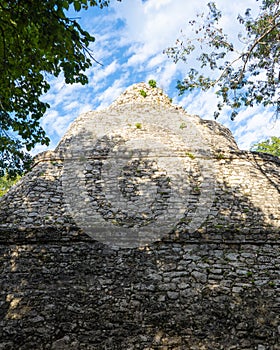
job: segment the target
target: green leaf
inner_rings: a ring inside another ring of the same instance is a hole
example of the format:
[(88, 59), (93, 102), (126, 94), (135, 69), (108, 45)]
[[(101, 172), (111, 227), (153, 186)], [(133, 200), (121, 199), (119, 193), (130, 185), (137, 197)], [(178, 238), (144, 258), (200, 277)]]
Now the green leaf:
[(75, 1), (74, 2), (74, 7), (75, 11), (79, 12), (81, 9), (81, 4), (79, 0)]
[(280, 157), (280, 138), (278, 137), (272, 136), (272, 137), (262, 142), (257, 143), (252, 146), (251, 149), (253, 151), (264, 153), (268, 153), (273, 155), (276, 156)]
[(69, 8), (69, 1), (65, 0), (67, 1), (63, 1), (62, 3), (62, 7), (66, 9), (67, 11)]

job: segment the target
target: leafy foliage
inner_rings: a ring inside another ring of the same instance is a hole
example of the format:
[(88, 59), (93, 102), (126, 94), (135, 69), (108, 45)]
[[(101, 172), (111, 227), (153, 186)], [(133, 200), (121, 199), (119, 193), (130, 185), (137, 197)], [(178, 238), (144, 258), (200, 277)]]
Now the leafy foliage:
[(280, 157), (280, 138), (278, 137), (272, 136), (272, 137), (262, 142), (258, 143), (257, 143), (250, 149), (253, 151), (259, 152), (272, 154), (272, 155)]
[(50, 140), (40, 125), (40, 120), (49, 106), (47, 103), (41, 101), (40, 97), (49, 90), (48, 76), (57, 76), (63, 71), (66, 83), (78, 83), (85, 84), (89, 81), (84, 73), (92, 64), (92, 56), (89, 49), (89, 44), (95, 40), (93, 36), (83, 29), (75, 19), (68, 18), (65, 13), (72, 6), (76, 12), (91, 6), (97, 6), (101, 8), (108, 5), (109, 1), (101, 0), (50, 0), (46, 1), (30, 0), (1, 0), (0, 5), (0, 136), (0, 176), (4, 175), (7, 171), (9, 175), (14, 176), (30, 166), (31, 158), (28, 153), (37, 143), (48, 145)]
[(244, 34), (240, 33), (234, 42), (230, 41), (228, 36), (219, 25), (223, 14), (217, 8), (214, 2), (208, 3), (209, 11), (207, 15), (198, 15), (195, 20), (189, 21), (194, 33), (194, 37), (176, 41), (176, 46), (166, 49), (165, 53), (176, 62), (181, 61), (188, 65), (194, 56), (200, 64), (200, 70), (191, 67), (183, 80), (178, 82), (177, 86), (180, 94), (197, 89), (205, 91), (213, 88), (218, 98), (217, 109), (214, 114), (216, 119), (225, 106), (231, 107), (231, 119), (235, 118), (241, 108), (255, 105), (274, 106), (277, 116), (280, 110), (280, 99), (279, 95), (280, 79), (280, 66), (279, 62), (280, 56), (280, 0), (262, 0), (258, 16), (253, 19), (250, 8), (246, 10), (244, 16), (238, 16), (238, 20), (244, 29)]
[(4, 195), (20, 178), (20, 176), (15, 177), (17, 178), (12, 179), (5, 175), (4, 177), (0, 177), (0, 197)]
[(141, 96), (145, 98), (146, 96), (147, 98), (147, 94), (146, 91), (142, 90), (139, 91), (139, 92)]
[(156, 88), (157, 84), (155, 80), (152, 79), (148, 81), (149, 86), (153, 88)]

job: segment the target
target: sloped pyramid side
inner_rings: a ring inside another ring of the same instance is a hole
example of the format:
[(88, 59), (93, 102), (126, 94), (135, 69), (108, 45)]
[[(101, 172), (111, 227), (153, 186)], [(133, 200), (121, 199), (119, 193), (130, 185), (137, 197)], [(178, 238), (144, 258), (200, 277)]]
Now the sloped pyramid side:
[[(109, 120), (116, 131), (120, 123), (126, 123), (125, 131), (127, 139), (132, 135), (144, 135), (147, 130), (157, 136), (157, 130), (149, 131), (147, 124), (152, 121), (160, 129), (165, 122), (178, 129), (172, 133), (174, 141), (177, 133), (181, 137), (189, 125), (194, 125), (199, 135), (198, 143), (205, 142), (209, 145), (209, 152), (206, 157), (211, 157), (215, 176), (215, 191), (213, 201), (208, 211), (208, 217), (201, 224), (198, 232), (221, 234), (225, 231), (245, 233), (279, 232), (280, 222), (280, 197), (279, 193), (280, 181), (279, 158), (264, 156), (238, 150), (235, 142), (229, 130), (215, 122), (202, 120), (197, 116), (190, 116), (181, 108), (172, 104), (168, 97), (164, 95), (161, 89), (153, 88), (146, 84), (140, 83), (130, 87), (106, 110), (85, 113), (76, 119), (56, 149), (37, 156), (32, 171), (20, 180), (0, 201), (0, 227), (2, 231), (8, 229), (16, 231), (48, 229), (53, 228), (68, 232), (69, 228), (77, 226), (71, 212), (65, 202), (63, 185), (62, 180), (65, 161), (69, 155), (69, 148), (74, 140), (77, 144), (78, 152), (82, 151), (80, 140), (89, 128), (95, 132), (97, 138), (103, 134), (101, 128), (100, 134), (96, 131), (100, 125), (97, 121)], [(198, 168), (197, 174), (193, 176), (190, 182), (190, 196), (192, 205), (186, 204), (186, 212), (176, 227), (180, 235), (188, 231), (188, 222), (198, 212), (196, 208), (201, 205), (199, 199), (202, 191), (200, 187), (203, 180), (203, 175)], [(191, 149), (180, 156), (186, 159), (196, 169), (199, 165), (198, 161), (203, 155), (194, 156)], [(104, 156), (104, 146), (96, 142), (91, 148), (96, 151), (91, 155), (97, 159)], [(180, 120), (180, 124), (175, 124), (174, 120)], [(166, 139), (170, 138), (167, 133)]]

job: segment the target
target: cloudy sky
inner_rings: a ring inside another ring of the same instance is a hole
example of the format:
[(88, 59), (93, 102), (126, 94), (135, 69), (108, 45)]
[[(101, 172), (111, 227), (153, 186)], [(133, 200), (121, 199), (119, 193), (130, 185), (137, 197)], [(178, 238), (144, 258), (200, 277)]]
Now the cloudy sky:
[[(71, 123), (80, 113), (103, 108), (109, 105), (131, 84), (154, 79), (161, 88), (172, 98), (174, 103), (181, 105), (191, 114), (196, 114), (205, 119), (213, 119), (213, 114), (217, 101), (213, 93), (189, 93), (179, 97), (175, 87), (177, 80), (183, 78), (187, 68), (182, 64), (176, 64), (169, 58), (163, 54), (163, 50), (175, 44), (176, 39), (181, 37), (181, 29), (186, 36), (191, 36), (191, 28), (188, 22), (196, 17), (197, 13), (207, 12), (207, 4), (210, 0), (122, 0), (122, 2), (111, 0), (111, 6), (102, 10), (95, 8), (73, 15), (79, 18), (79, 23), (87, 30), (97, 38), (92, 47), (94, 57), (103, 65), (94, 64), (88, 71), (89, 82), (87, 86), (65, 84), (62, 77), (51, 81), (51, 90), (44, 98), (51, 106), (42, 121), (42, 125), (51, 139), (50, 149), (54, 148)], [(249, 149), (252, 144), (271, 136), (280, 136), (280, 121), (275, 121), (272, 117), (272, 112), (259, 107), (245, 109), (232, 123), (226, 112), (217, 120), (232, 131), (241, 149)], [(258, 2), (254, 0), (216, 0), (217, 7), (222, 10), (224, 15), (221, 23), (224, 29), (233, 39), (241, 29), (236, 19), (239, 14), (243, 14), (247, 8), (251, 8), (254, 14), (258, 13)], [(35, 153), (45, 150), (43, 146), (38, 146)]]

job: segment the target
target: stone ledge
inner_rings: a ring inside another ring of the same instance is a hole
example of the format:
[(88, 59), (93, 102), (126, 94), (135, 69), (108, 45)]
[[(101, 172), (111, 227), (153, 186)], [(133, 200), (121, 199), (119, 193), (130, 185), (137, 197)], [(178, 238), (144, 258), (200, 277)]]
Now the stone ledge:
[[(50, 227), (26, 227), (10, 228), (0, 227), (0, 245), (21, 244), (42, 244), (54, 242), (61, 243), (73, 244), (81, 242), (98, 242), (86, 234), (76, 226), (70, 226), (66, 228)], [(257, 245), (269, 244), (270, 245), (280, 245), (280, 232), (273, 232), (268, 229), (256, 233), (252, 233), (245, 235), (239, 231), (227, 231), (220, 234), (216, 232), (211, 233), (205, 233), (195, 232), (191, 234), (182, 232), (178, 238), (175, 234), (166, 235), (159, 241), (152, 242), (149, 246), (153, 246), (166, 243), (171, 244), (202, 244), (246, 245), (250, 244)], [(97, 243), (102, 245), (102, 243)]]

